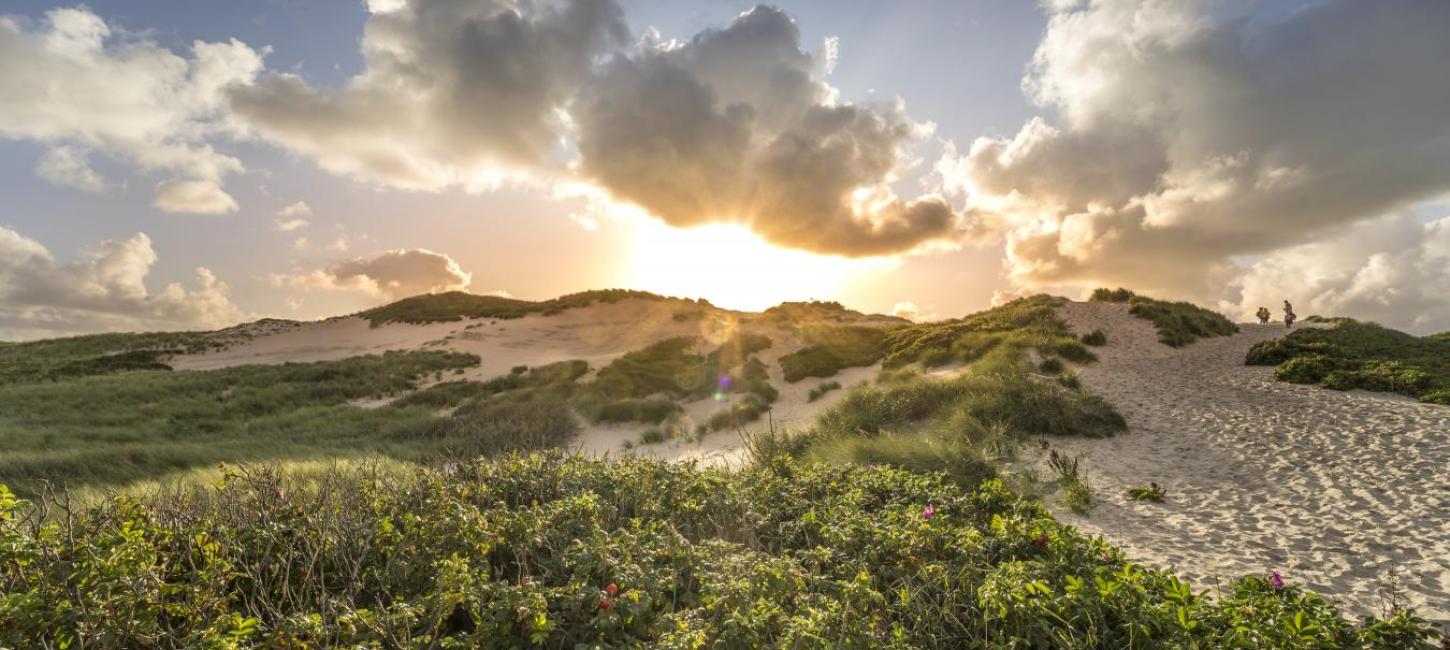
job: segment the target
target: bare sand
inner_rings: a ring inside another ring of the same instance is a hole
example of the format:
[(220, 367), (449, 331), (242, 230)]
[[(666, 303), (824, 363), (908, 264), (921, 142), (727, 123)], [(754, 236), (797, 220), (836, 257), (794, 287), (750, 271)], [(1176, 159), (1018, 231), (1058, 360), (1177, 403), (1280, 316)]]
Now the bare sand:
[[(1061, 312), (1077, 333), (1103, 329), (1109, 345), (1096, 349), (1101, 361), (1080, 368), (1087, 389), (1110, 400), (1129, 421), (1129, 431), (1107, 440), (1052, 439), (1053, 447), (1071, 454), (1085, 454), (1083, 464), (1100, 505), (1085, 518), (1049, 501), (1060, 520), (1106, 538), (1143, 564), (1172, 569), (1204, 590), (1241, 575), (1279, 571), (1285, 579), (1339, 599), (1352, 613), (1382, 612), (1392, 593), (1433, 621), (1450, 622), (1450, 407), (1423, 404), (1398, 396), (1357, 391), (1343, 392), (1277, 382), (1271, 368), (1243, 366), (1244, 355), (1254, 343), (1284, 335), (1282, 326), (1244, 325), (1236, 336), (1207, 339), (1177, 350), (1158, 343), (1152, 323), (1129, 315), (1124, 305), (1070, 302)], [(1127, 487), (1152, 481), (1169, 489), (1166, 504), (1131, 501), (1122, 494)]]

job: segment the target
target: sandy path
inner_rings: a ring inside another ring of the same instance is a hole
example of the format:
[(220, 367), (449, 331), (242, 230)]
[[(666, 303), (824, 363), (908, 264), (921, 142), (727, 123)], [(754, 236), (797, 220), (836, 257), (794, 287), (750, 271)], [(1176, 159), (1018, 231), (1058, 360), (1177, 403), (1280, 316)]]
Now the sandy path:
[[(1129, 432), (1105, 441), (1053, 439), (1056, 449), (1087, 455), (1083, 463), (1100, 504), (1087, 519), (1055, 507), (1061, 520), (1102, 535), (1145, 564), (1173, 568), (1201, 589), (1240, 575), (1278, 570), (1288, 580), (1334, 596), (1356, 613), (1381, 611), (1391, 587), (1430, 620), (1450, 621), (1450, 408), (1423, 404), (1392, 395), (1334, 391), (1276, 382), (1270, 368), (1243, 366), (1244, 354), (1253, 343), (1283, 335), (1283, 327), (1246, 325), (1238, 335), (1200, 341), (1179, 351), (1157, 343), (1152, 323), (1128, 315), (1124, 305), (1070, 303), (1062, 312), (1077, 333), (1100, 328), (1108, 334), (1108, 346), (1098, 349), (1101, 362), (1081, 369), (1086, 388), (1112, 401), (1131, 423)], [(1166, 504), (1136, 503), (1122, 496), (1126, 486), (1154, 481), (1170, 490)]]

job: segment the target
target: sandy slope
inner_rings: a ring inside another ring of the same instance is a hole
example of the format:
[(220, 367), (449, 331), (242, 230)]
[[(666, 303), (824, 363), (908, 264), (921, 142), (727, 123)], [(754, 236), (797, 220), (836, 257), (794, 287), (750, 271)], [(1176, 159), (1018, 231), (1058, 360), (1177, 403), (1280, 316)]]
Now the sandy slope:
[[(1062, 312), (1077, 333), (1103, 328), (1110, 344), (1098, 350), (1102, 362), (1082, 368), (1085, 387), (1111, 400), (1130, 421), (1129, 432), (1103, 441), (1060, 439), (1051, 442), (1058, 450), (1088, 454), (1083, 462), (1101, 505), (1086, 519), (1060, 508), (1056, 515), (1088, 532), (1103, 535), (1143, 563), (1174, 568), (1200, 588), (1213, 588), (1216, 579), (1277, 570), (1288, 580), (1333, 595), (1357, 612), (1381, 611), (1388, 589), (1394, 589), (1431, 620), (1450, 621), (1450, 408), (1419, 403), (1396, 396), (1358, 392), (1346, 393), (1276, 382), (1269, 368), (1243, 366), (1244, 354), (1253, 343), (1283, 335), (1283, 327), (1246, 325), (1239, 335), (1201, 341), (1179, 351), (1158, 343), (1150, 322), (1130, 316), (1123, 305), (1071, 302)], [(1121, 494), (1127, 486), (1153, 481), (1169, 488), (1167, 504), (1130, 502)]]

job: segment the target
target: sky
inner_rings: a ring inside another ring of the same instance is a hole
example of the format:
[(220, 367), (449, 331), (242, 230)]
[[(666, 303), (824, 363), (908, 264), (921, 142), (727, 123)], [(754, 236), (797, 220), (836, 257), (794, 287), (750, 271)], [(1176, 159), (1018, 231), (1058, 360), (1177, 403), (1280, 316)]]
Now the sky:
[(757, 310), (785, 300), (831, 299), (859, 309), (929, 319), (960, 316), (1018, 295), (1046, 291), (1076, 298), (1097, 285), (1121, 286), (1212, 306), (1238, 318), (1291, 299), (1299, 312), (1351, 315), (1422, 333), (1450, 328), (1450, 126), (1442, 108), (1450, 104), (1450, 4), (1439, 0), (1152, 0), (1021, 0), (752, 2), (636, 0), (218, 0), (94, 1), (83, 5), (14, 0), (0, 7), (0, 322), (0, 341), (117, 330), (213, 328), (262, 317), (309, 319), (348, 313), (417, 293), (457, 289), (537, 300), (592, 288), (628, 287)]

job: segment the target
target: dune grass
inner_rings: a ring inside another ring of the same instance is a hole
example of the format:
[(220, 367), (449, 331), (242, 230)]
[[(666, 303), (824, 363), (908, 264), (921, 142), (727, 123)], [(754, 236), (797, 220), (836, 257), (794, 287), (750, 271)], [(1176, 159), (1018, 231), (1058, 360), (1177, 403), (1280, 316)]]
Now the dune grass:
[(1301, 328), (1282, 338), (1256, 344), (1246, 355), (1246, 364), (1276, 366), (1276, 378), (1293, 383), (1312, 384), (1338, 390), (1360, 389), (1403, 394), (1426, 402), (1450, 405), (1450, 339), (1435, 336), (1419, 337), (1371, 323), (1339, 318), (1337, 326), (1330, 328)]
[(883, 345), (886, 334), (884, 330), (873, 327), (843, 325), (839, 326), (812, 323), (801, 327), (799, 332), (805, 344), (802, 348), (781, 357), (779, 361), (785, 381), (793, 383), (811, 377), (829, 377), (846, 368), (870, 366), (879, 361), (885, 352)]
[(886, 352), (883, 361), (884, 367), (895, 368), (918, 362), (928, 367), (959, 363), (970, 363), (982, 358), (1004, 343), (1015, 349), (1036, 348), (1046, 356), (1056, 356), (1070, 361), (1082, 363), (1095, 360), (1095, 356), (1079, 342), (1055, 312), (1065, 300), (1043, 294), (1012, 301), (961, 319), (915, 325), (894, 329), (886, 334), (883, 342)]
[(1125, 303), (1130, 305), (1130, 314), (1153, 322), (1158, 333), (1159, 341), (1172, 347), (1182, 347), (1202, 338), (1231, 335), (1239, 331), (1237, 325), (1218, 313), (1187, 302), (1170, 302), (1142, 296), (1123, 288), (1114, 290), (1099, 288), (1092, 293), (1091, 300), (1097, 302)]
[(513, 319), (536, 313), (547, 315), (557, 314), (567, 309), (589, 306), (597, 302), (612, 303), (627, 299), (662, 301), (671, 299), (644, 291), (617, 289), (581, 292), (543, 301), (530, 301), (497, 296), (480, 295), (457, 291), (418, 295), (358, 313), (375, 327), (390, 323), (403, 323), (420, 324), (479, 318)]
[(651, 647), (1172, 648), (1263, 647), (1410, 648), (1424, 643), (1431, 633), (1424, 621), (1404, 612), (1352, 623), (1321, 597), (1292, 585), (1277, 588), (1258, 576), (1231, 581), (1214, 600), (1164, 571), (1131, 565), (1115, 548), (1054, 521), (1041, 505), (1016, 499), (993, 480), (969, 490), (933, 475), (880, 467), (833, 468), (785, 461), (732, 473), (644, 460), (597, 460), (534, 453), (451, 465), (404, 474), (345, 468), (303, 480), (264, 469), (237, 468), (216, 486), (112, 501), (49, 518), (0, 489), (0, 643), (10, 647), (146, 647), (467, 647), (496, 648)]
[(118, 484), (223, 461), (349, 457), (370, 451), (412, 455), (417, 451), (389, 443), (394, 431), (415, 427), (435, 418), (432, 408), (414, 406), (362, 410), (350, 402), (381, 398), (414, 390), (423, 376), (479, 364), (477, 356), (439, 351), (392, 352), (331, 362), (238, 367), (207, 372), (138, 371), (0, 385), (0, 479), (28, 494), (43, 480), (77, 485)]

